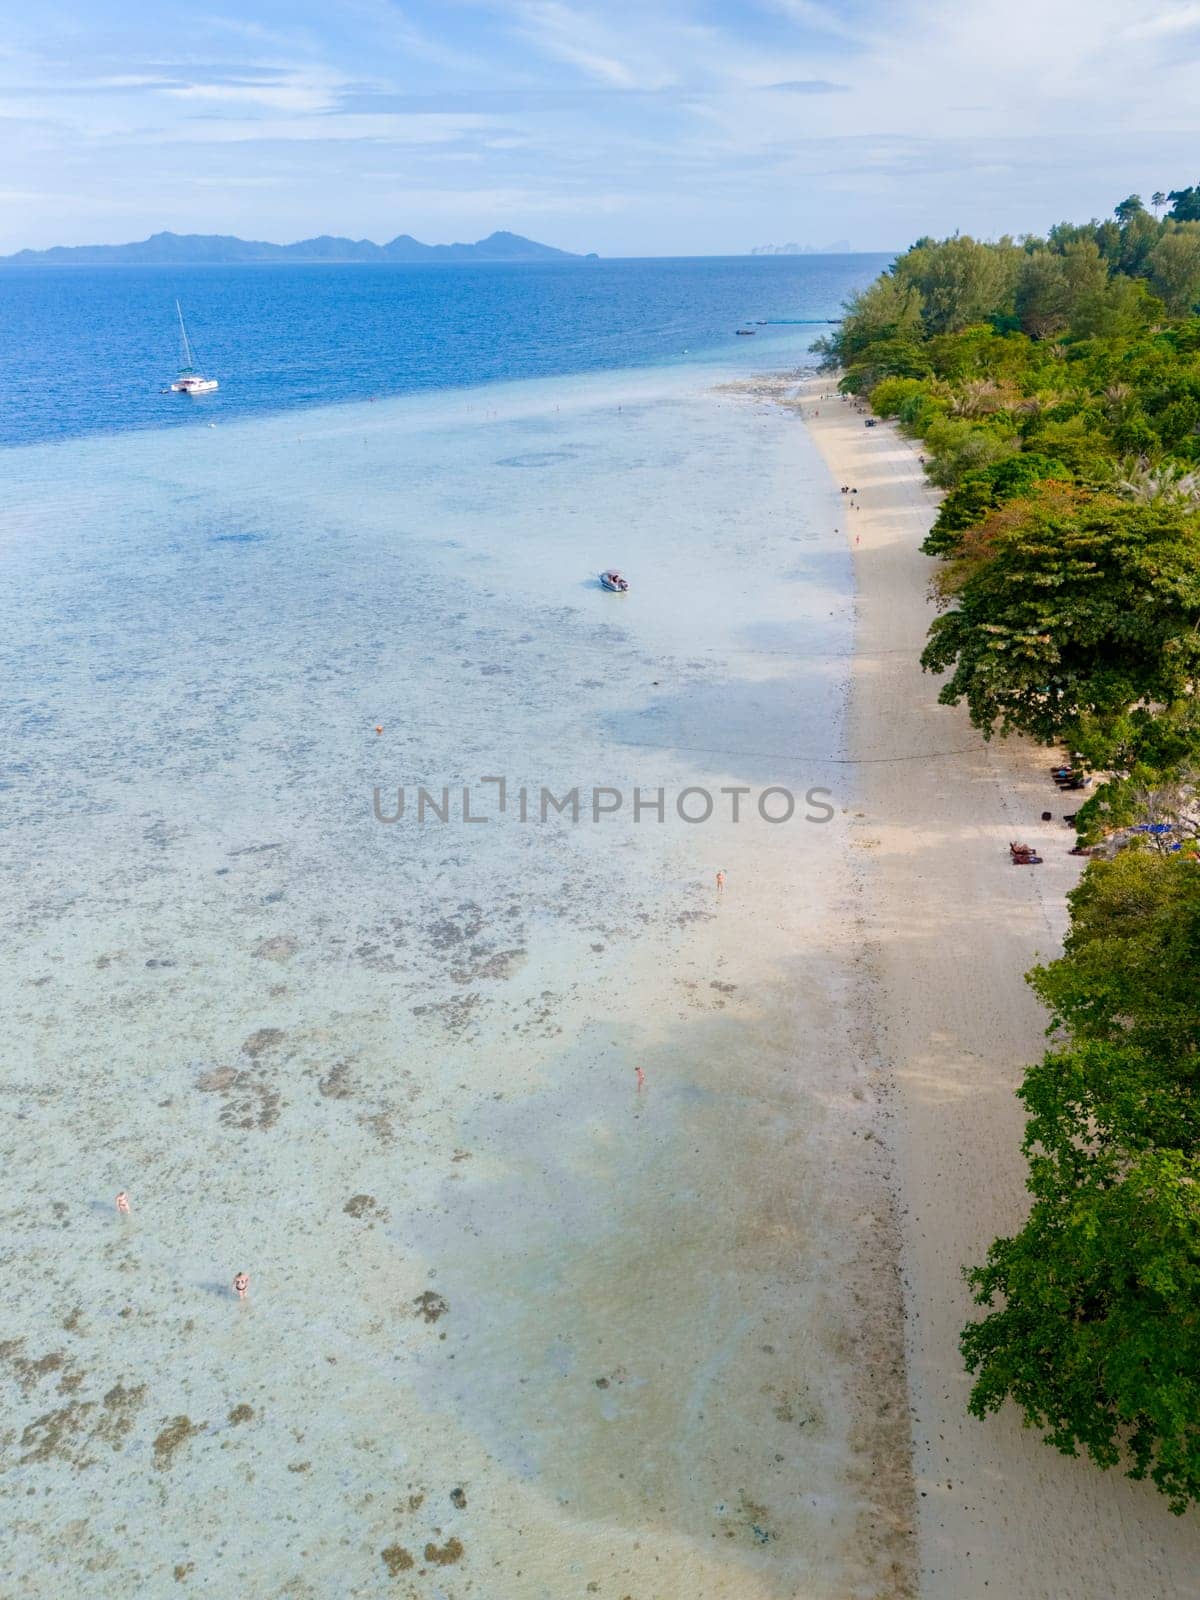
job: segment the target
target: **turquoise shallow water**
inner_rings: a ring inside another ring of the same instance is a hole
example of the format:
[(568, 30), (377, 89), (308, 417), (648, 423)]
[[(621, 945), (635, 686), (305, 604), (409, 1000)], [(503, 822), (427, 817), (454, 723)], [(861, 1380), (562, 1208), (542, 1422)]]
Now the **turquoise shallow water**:
[[(110, 814), (127, 800), (194, 784), (211, 798), (194, 812), (261, 826), (266, 795), (246, 780), (253, 769), (288, 787), (304, 782), (308, 814), (338, 793), (351, 812), (354, 780), (388, 776), (382, 753), (408, 776), (455, 783), (486, 755), (494, 767), (543, 745), (530, 708), (596, 651), (594, 691), (561, 707), (573, 731), (544, 752), (549, 775), (573, 771), (574, 748), (620, 722), (631, 663), (648, 649), (676, 650), (691, 660), (737, 648), (813, 657), (845, 651), (846, 557), (837, 541), (818, 536), (807, 508), (786, 583), (761, 596), (770, 616), (747, 616), (740, 597), (763, 588), (758, 543), (789, 515), (764, 500), (778, 435), (801, 436), (794, 420), (777, 413), (764, 423), (761, 466), (724, 430), (726, 416), (755, 402), (713, 390), (745, 374), (713, 366), (572, 380), (549, 380), (279, 416), (236, 425), (27, 448), (7, 457), (5, 680), (15, 718), (17, 762), (7, 775), (20, 824)], [(818, 689), (797, 701), (795, 750), (829, 751), (829, 709)], [(598, 593), (594, 573), (611, 563), (637, 574), (628, 603)], [(692, 737), (715, 738), (703, 703), (678, 709)], [(722, 574), (711, 543), (719, 532), (738, 552), (731, 573)], [(470, 748), (454, 749), (460, 712), (484, 729)], [(377, 721), (388, 726), (384, 744), (360, 741)]]
[[(9, 1308), (2, 1489), (18, 1514), (12, 1560), (27, 1596), (159, 1592), (177, 1568), (207, 1593), (326, 1597), (393, 1593), (382, 1551), (463, 1548), (460, 1575), (424, 1557), (440, 1593), (559, 1597), (594, 1581), (620, 1592), (762, 1600), (847, 1593), (846, 1572), (869, 1566), (873, 1520), (841, 1304), (843, 1166), (827, 1157), (848, 1068), (829, 918), (843, 914), (840, 730), (853, 607), (837, 497), (795, 415), (769, 402), (751, 369), (803, 349), (796, 335), (742, 360), (532, 380), (174, 429), (30, 445), (4, 454), (0, 669), (13, 762), (3, 791), (5, 1164), (32, 1199), (6, 1210), (6, 1266), (26, 1287)], [(813, 824), (606, 820), (376, 822), (371, 793), (472, 785), (499, 774), (517, 788), (829, 787), (835, 820)], [(629, 596), (605, 596), (594, 575), (611, 562), (630, 572)], [(253, 1278), (246, 1308), (227, 1295), (239, 1267)], [(131, 1193), (133, 1222), (114, 1226), (116, 1189)]]

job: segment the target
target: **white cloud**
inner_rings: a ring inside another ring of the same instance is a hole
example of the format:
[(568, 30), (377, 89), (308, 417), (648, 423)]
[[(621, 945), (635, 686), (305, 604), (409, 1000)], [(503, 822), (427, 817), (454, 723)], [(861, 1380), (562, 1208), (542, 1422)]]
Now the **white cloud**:
[[(1043, 226), (1055, 216), (1105, 209), (1123, 192), (1189, 182), (1199, 106), (1200, 0), (700, 0), (445, 0), (397, 6), (394, 0), (344, 0), (331, 12), (297, 0), (291, 28), (259, 23), (256, 0), (244, 0), (242, 19), (187, 11), (175, 0), (161, 0), (153, 21), (139, 20), (135, 54), (122, 16), (61, 32), (38, 53), (15, 36), (0, 57), (8, 122), (0, 149), (0, 180), (20, 194), (58, 194), (41, 208), (47, 217), (86, 216), (109, 194), (114, 216), (142, 205), (146, 232), (162, 224), (161, 195), (145, 176), (151, 151), (164, 149), (182, 187), (218, 206), (226, 164), (282, 232), (307, 215), (311, 230), (370, 231), (381, 199), (381, 165), (407, 168), (392, 204), (465, 234), (473, 215), (512, 220), (545, 213), (580, 219), (573, 247), (636, 251), (640, 245), (711, 250), (774, 236), (822, 238), (849, 233), (858, 244), (898, 242), (925, 229)], [(36, 226), (39, 204), (19, 202), (21, 227)]]
[(319, 117), (277, 117), (253, 119), (217, 118), (190, 118), (160, 132), (159, 137), (166, 142), (197, 144), (352, 141), (365, 140), (408, 145), (449, 145), (470, 133), (493, 126), (493, 119), (480, 115), (416, 114), (342, 114)]
[[(579, 212), (581, 198), (578, 194), (550, 193), (537, 187), (479, 188), (442, 189), (437, 187), (419, 188), (410, 184), (387, 191), (387, 200), (394, 208), (405, 208), (425, 214), (451, 216), (476, 215), (490, 219), (520, 216), (554, 216)], [(586, 195), (586, 209), (606, 215), (613, 215), (636, 207), (643, 200), (640, 196), (610, 191), (599, 191)]]
[(855, 40), (860, 37), (860, 29), (839, 13), (835, 6), (817, 3), (813, 0), (772, 0), (774, 7), (784, 16), (810, 29), (829, 35), (841, 40)]
[(625, 89), (646, 86), (633, 66), (620, 58), (621, 45), (630, 39), (627, 32), (624, 41), (611, 29), (586, 12), (568, 7), (557, 0), (522, 0), (516, 9), (516, 16), (523, 33), (537, 49), (578, 68), (588, 76), (602, 83)]
[(223, 175), (219, 176), (193, 176), (183, 181), (194, 187), (219, 189), (217, 190), (270, 188), (278, 186), (283, 180), (279, 177)]
[(1158, 14), (1126, 27), (1122, 30), (1126, 38), (1150, 38), (1170, 36), (1200, 28), (1200, 4), (1193, 3), (1165, 9)]
[(162, 92), (169, 98), (186, 102), (210, 104), (225, 104), (238, 107), (255, 106), (266, 110), (292, 113), (319, 112), (331, 109), (337, 102), (340, 85), (323, 86), (300, 82), (284, 85), (237, 85), (199, 82), (165, 88)]

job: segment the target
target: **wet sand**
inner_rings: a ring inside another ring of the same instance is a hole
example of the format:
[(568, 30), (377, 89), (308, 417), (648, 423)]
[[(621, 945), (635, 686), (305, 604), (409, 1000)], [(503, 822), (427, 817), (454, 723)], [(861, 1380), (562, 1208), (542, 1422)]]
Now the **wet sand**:
[[(913, 447), (889, 425), (867, 429), (855, 405), (825, 394), (828, 379), (805, 384), (802, 413), (836, 483), (858, 487), (856, 511), (843, 496), (841, 524), (854, 552), (859, 628), (847, 739), (861, 764), (861, 810), (852, 841), (861, 871), (869, 1030), (877, 1060), (892, 1085), (920, 1563), (920, 1593), (924, 1600), (1043, 1600), (1132, 1600), (1195, 1596), (1200, 1570), (1200, 1519), (1174, 1518), (1153, 1488), (1060, 1456), (1022, 1428), (1013, 1408), (982, 1423), (966, 1415), (968, 1383), (957, 1348), (958, 1332), (974, 1312), (960, 1270), (981, 1260), (993, 1236), (1018, 1228), (1026, 1207), (1020, 1102), (1013, 1097), (1024, 1067), (1045, 1049), (1045, 1017), (1022, 981), (1024, 971), (1057, 951), (1066, 927), (1065, 895), (1082, 869), (1060, 815), (1072, 807), (1048, 779), (1057, 754), (1017, 741), (984, 745), (960, 710), (936, 705), (937, 681), (922, 673), (917, 660), (931, 612), (926, 593), (935, 564), (918, 551), (936, 508)], [(1046, 864), (1029, 870), (1010, 867), (1006, 847), (1013, 838), (1037, 844)]]
[[(792, 414), (686, 374), (489, 390), (486, 406), (425, 400), (10, 453), (2, 670), (19, 751), (5, 845), (4, 1250), (0, 1456), (8, 1580), (24, 1600), (163, 1593), (326, 1600), (375, 1595), (632, 1600), (888, 1600), (911, 1593), (911, 1488), (882, 1071), (862, 1030), (860, 818), (843, 743), (853, 603), (827, 475)], [(829, 788), (835, 817), (826, 824), (591, 822), (376, 823), (372, 786), (461, 785), (500, 772), (515, 786)], [(635, 588), (616, 601), (594, 582), (605, 561), (629, 568)], [(236, 1270), (252, 1278), (244, 1305), (229, 1289)]]

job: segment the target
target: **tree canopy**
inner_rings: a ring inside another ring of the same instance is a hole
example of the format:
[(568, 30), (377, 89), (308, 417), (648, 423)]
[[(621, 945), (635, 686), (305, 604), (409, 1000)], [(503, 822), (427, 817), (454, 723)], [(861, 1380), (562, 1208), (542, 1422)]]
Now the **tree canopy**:
[(934, 622), (924, 660), (930, 670), (949, 673), (942, 698), (963, 701), (983, 733), (1022, 731), (1045, 741), (1090, 739), (1093, 748), (1136, 707), (1191, 696), (1196, 662), (1192, 636), (1199, 618), (1196, 559), (1200, 498), (1200, 223), (1185, 216), (1193, 191), (1173, 190), (1171, 213), (1159, 221), (1134, 194), (1119, 202), (1111, 221), (1058, 225), (1045, 237), (983, 243), (966, 236), (920, 240), (848, 307), (844, 322), (821, 350), (847, 390), (870, 395), (874, 407), (923, 440), (930, 478), (948, 492), (925, 549), (949, 561), (938, 586), (950, 609)]
[(969, 1277), (981, 1315), (962, 1332), (973, 1410), (981, 1418), (1011, 1400), (1054, 1447), (1152, 1480), (1178, 1512), (1200, 1497), (1200, 695), (1200, 186), (1124, 200), (1108, 220), (1055, 226), (1045, 238), (921, 240), (846, 309), (845, 321), (821, 351), (843, 385), (922, 442), (930, 478), (947, 491), (924, 549), (942, 561), (934, 587), (941, 604), (921, 660), (944, 678), (940, 700), (964, 705), (985, 738), (1015, 732), (1064, 747), (1106, 777), (1077, 810), (1082, 840), (1128, 837), (1112, 861), (1091, 861), (1074, 895), (1064, 954), (1028, 976), (1050, 1014), (1053, 1046), (1023, 1077), (1030, 1214), (1014, 1235), (997, 1239)]
[(969, 1408), (982, 1417), (1009, 1399), (1066, 1455), (1084, 1450), (1102, 1467), (1126, 1460), (1131, 1477), (1149, 1476), (1179, 1513), (1200, 1497), (1200, 1031), (1195, 965), (1200, 938), (1200, 872), (1185, 858), (1135, 850), (1091, 867), (1072, 897), (1073, 925), (1062, 957), (1029, 975), (1068, 1040), (1027, 1072), (1021, 1094), (1029, 1115), (1026, 1136), (1033, 1210), (1019, 1234), (997, 1240), (969, 1280), (986, 1315), (963, 1331), (962, 1348), (974, 1381)]
[(957, 605), (934, 620), (922, 662), (930, 671), (952, 670), (939, 696), (946, 705), (966, 700), (973, 721), (984, 733), (1022, 731), (1048, 743), (1065, 735), (1087, 716), (1092, 722), (1121, 714), (1137, 702), (1174, 700), (1186, 693), (1200, 665), (1200, 518), (1168, 507), (1135, 505), (1069, 493), (1011, 502), (984, 521), (959, 555), (960, 581), (948, 583)]
[(1200, 221), (1200, 185), (1182, 189), (1169, 191), (1166, 197), (1172, 202), (1171, 216), (1178, 221)]

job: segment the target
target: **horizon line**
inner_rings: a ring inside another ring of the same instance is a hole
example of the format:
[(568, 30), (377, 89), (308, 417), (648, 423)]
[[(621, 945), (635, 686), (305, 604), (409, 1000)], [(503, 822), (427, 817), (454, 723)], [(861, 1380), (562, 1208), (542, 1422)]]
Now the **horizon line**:
[[(281, 265), (288, 264), (356, 265), (531, 264), (516, 257), (455, 258), (448, 252), (478, 249), (496, 239), (514, 239), (549, 253), (541, 259), (577, 260), (770, 259), (818, 256), (884, 255), (894, 253), (897, 247), (837, 249), (804, 247), (790, 250), (760, 245), (739, 250), (680, 253), (659, 251), (648, 254), (627, 253), (601, 256), (599, 251), (574, 251), (550, 245), (502, 227), (476, 239), (427, 244), (410, 233), (398, 233), (381, 244), (371, 238), (324, 232), (285, 242), (226, 233), (179, 232), (163, 228), (135, 240), (19, 247), (0, 256), (0, 266), (23, 265), (68, 266), (72, 265), (169, 266)], [(118, 252), (151, 245), (160, 240), (221, 242), (239, 246), (262, 246), (272, 251), (293, 251), (302, 246), (327, 241), (384, 252), (402, 242), (418, 246), (422, 250), (437, 254), (438, 260), (382, 261), (314, 255), (292, 257), (290, 263), (269, 256), (227, 262), (202, 256), (190, 261), (181, 256), (169, 261), (115, 261), (83, 263), (63, 260), (32, 262), (18, 258), (42, 257), (69, 252)]]

